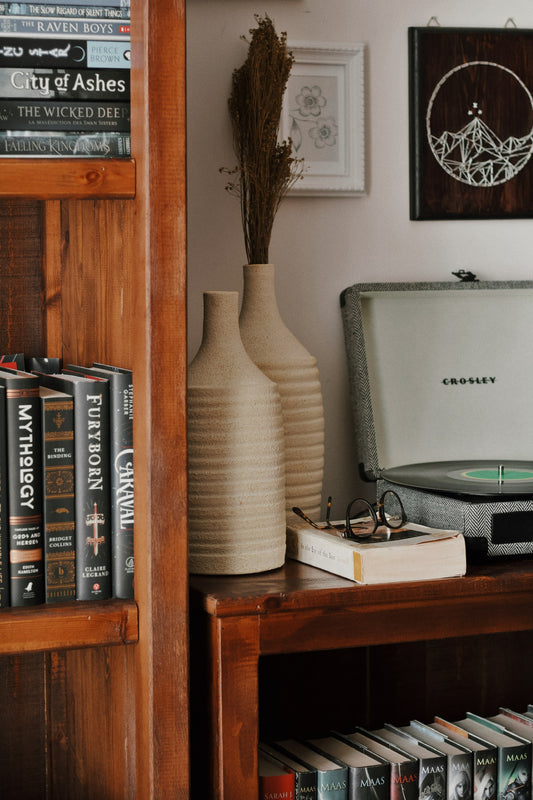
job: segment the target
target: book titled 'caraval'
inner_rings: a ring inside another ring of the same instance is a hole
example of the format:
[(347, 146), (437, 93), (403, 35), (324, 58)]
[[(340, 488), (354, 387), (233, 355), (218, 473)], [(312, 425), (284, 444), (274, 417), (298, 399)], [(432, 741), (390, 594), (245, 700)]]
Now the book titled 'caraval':
[(43, 510), (46, 602), (71, 601), (76, 599), (75, 560), (76, 543), (75, 538), (74, 481), (74, 406), (72, 396), (44, 386), (40, 386), (41, 419), (43, 446), (44, 494)]
[(38, 379), (33, 375), (20, 370), (0, 369), (0, 384), (5, 390), (6, 412), (8, 527), (10, 575), (10, 604), (15, 607), (36, 605), (44, 602), (43, 502), (42, 479), (42, 450)]
[(49, 374), (39, 373), (39, 379), (42, 385), (64, 392), (72, 396), (74, 401), (75, 500), (76, 558), (76, 600), (108, 599), (112, 593), (111, 554), (111, 518), (109, 472), (109, 417), (108, 384), (106, 380), (63, 374)]

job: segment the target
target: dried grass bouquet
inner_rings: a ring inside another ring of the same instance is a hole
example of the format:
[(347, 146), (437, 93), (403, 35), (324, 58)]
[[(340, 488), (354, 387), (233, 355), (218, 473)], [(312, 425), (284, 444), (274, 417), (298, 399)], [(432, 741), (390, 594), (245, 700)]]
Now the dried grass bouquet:
[(248, 263), (268, 264), (268, 253), (274, 219), (282, 198), (303, 172), (303, 160), (292, 157), (292, 140), (279, 142), (279, 129), (283, 98), (294, 57), (287, 49), (285, 32), (278, 37), (271, 19), (267, 16), (256, 15), (257, 28), (250, 30), (251, 38), (247, 57), (243, 65), (234, 71), (232, 78), (232, 91), (228, 102), (232, 125), (235, 151), (239, 165), (232, 170), (222, 170), (236, 176), (236, 180), (227, 184), (226, 189), (240, 199), (242, 222)]

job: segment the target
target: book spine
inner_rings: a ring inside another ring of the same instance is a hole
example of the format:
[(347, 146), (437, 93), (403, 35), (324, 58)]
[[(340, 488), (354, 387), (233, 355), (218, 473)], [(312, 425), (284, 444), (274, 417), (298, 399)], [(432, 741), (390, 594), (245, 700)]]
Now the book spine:
[(10, 582), (9, 557), (8, 514), (7, 475), (7, 452), (6, 429), (6, 410), (5, 391), (4, 387), (0, 387), (0, 609), (10, 605), (10, 594), (9, 590)]
[(353, 768), (350, 773), (349, 789), (348, 800), (390, 800), (391, 794), (390, 771), (389, 765), (381, 764), (370, 767)]
[(13, 37), (0, 41), (0, 67), (13, 67), (28, 66), (40, 68), (54, 68), (127, 69), (131, 68), (131, 45), (128, 40), (54, 39)]
[(73, 18), (61, 19), (25, 16), (0, 16), (0, 33), (1, 37), (26, 35), (35, 37), (80, 38), (84, 39), (93, 38), (105, 39), (110, 38), (130, 39), (130, 20), (94, 20)]
[[(55, 2), (55, 4), (67, 7), (88, 6), (96, 6), (94, 7), (108, 6), (125, 8), (129, 9), (131, 4), (130, 0), (69, 0), (66, 2), (61, 3), (61, 0)], [(2, 2), (0, 5), (4, 6), (11, 5), (16, 5), (22, 10), (29, 5), (38, 5), (35, 3), (22, 3)], [(43, 3), (39, 3), (39, 5), (43, 5)]]
[(286, 540), (287, 556), (299, 561), (328, 571), (351, 580), (355, 580), (353, 551), (346, 547), (341, 539), (337, 542), (335, 537), (308, 529), (303, 530), (295, 526), (288, 527)]
[(90, 19), (130, 19), (130, 8), (110, 5), (85, 5), (81, 6), (67, 5), (62, 5), (58, 3), (0, 3), (0, 16), (28, 16), (51, 17), (66, 17)]
[(47, 100), (57, 100), (126, 101), (130, 99), (130, 69), (107, 69), (102, 72), (90, 69), (44, 69), (32, 66), (26, 67), (0, 67), (0, 98)]
[(448, 793), (449, 800), (473, 800), (473, 758), (472, 753), (464, 753), (460, 754), (450, 754), (448, 757), (448, 773), (447, 777)]
[(0, 155), (6, 157), (22, 157), (26, 156), (45, 158), (67, 157), (96, 158), (118, 158), (129, 157), (131, 152), (131, 143), (130, 134), (110, 131), (104, 131), (88, 133), (62, 131), (53, 133), (48, 131), (40, 132), (28, 131), (26, 132), (0, 132)]
[(62, 101), (0, 100), (0, 131), (21, 131), (31, 130), (41, 132), (48, 130), (55, 132), (66, 130), (79, 132), (106, 131), (130, 131), (130, 103), (122, 103)]
[(133, 385), (131, 373), (117, 373), (110, 382), (111, 446), (111, 495), (113, 576), (114, 596), (123, 599), (134, 599), (134, 485), (133, 438)]
[(401, 763), (391, 763), (390, 785), (391, 789), (390, 796), (391, 800), (418, 800), (419, 769), (418, 762), (413, 760)]
[(474, 753), (473, 796), (474, 800), (490, 800), (496, 797), (496, 793), (498, 782), (498, 751), (497, 747), (489, 747), (484, 751)]
[(46, 602), (70, 601), (76, 599), (75, 558), (76, 543), (75, 537), (74, 482), (74, 422), (72, 397), (41, 396), (42, 431), (43, 436), (44, 492), (43, 518), (44, 524), (45, 558), (45, 580)]
[(348, 796), (349, 777), (348, 768), (345, 767), (334, 770), (317, 770), (317, 800), (347, 800)]
[(433, 796), (447, 797), (447, 760), (445, 756), (427, 756), (419, 759), (419, 791), (420, 797)]
[(109, 478), (109, 413), (107, 384), (102, 381), (95, 385), (76, 385), (75, 404), (75, 463), (76, 485), (75, 497), (76, 519), (76, 583), (78, 600), (105, 599), (112, 596), (111, 561), (111, 524)]
[(44, 570), (42, 501), (42, 448), (38, 382), (33, 386), (12, 386), (8, 381), (4, 384), (6, 391), (6, 422), (7, 442), (10, 569), (10, 588), (11, 606), (33, 606), (44, 602)]

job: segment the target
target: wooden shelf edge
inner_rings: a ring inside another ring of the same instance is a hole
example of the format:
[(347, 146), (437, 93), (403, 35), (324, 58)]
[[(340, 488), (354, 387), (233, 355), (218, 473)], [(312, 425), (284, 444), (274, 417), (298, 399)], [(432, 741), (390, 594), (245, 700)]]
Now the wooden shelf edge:
[(20, 197), (45, 200), (55, 199), (114, 198), (133, 198), (135, 194), (135, 159), (66, 159), (0, 158), (0, 197)]
[(28, 608), (8, 608), (0, 611), (0, 655), (21, 653), (83, 648), (97, 646), (133, 644), (138, 641), (138, 610), (135, 601), (110, 600), (96, 603), (84, 602), (45, 605)]

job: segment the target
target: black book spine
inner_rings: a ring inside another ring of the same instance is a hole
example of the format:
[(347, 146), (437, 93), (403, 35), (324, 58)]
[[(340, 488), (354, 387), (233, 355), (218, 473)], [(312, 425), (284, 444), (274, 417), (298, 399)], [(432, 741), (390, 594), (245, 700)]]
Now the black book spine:
[(105, 131), (130, 131), (130, 104), (126, 102), (115, 103), (100, 101), (91, 102), (87, 101), (33, 100), (0, 99), (0, 131), (38, 131), (43, 132), (49, 130), (55, 132), (64, 130), (82, 132)]
[(110, 444), (110, 472), (112, 535), (111, 545), (112, 551), (113, 595), (121, 599), (133, 599), (134, 595), (134, 474), (133, 451), (133, 379), (131, 370), (96, 364), (92, 368), (69, 364), (64, 372), (105, 378), (109, 384)]
[(61, 37), (86, 39), (90, 37), (105, 38), (130, 38), (130, 20), (95, 20), (72, 18), (61, 19), (25, 16), (1, 16), (0, 21), (0, 34), (2, 38), (6, 36), (19, 36), (23, 35), (48, 38)]
[(6, 2), (0, 4), (0, 16), (17, 16), (64, 17), (91, 19), (130, 19), (130, 9), (126, 7), (115, 6), (91, 5), (76, 6), (57, 3), (24, 3)]
[(109, 415), (107, 382), (92, 380), (72, 381), (61, 376), (40, 374), (40, 380), (43, 385), (71, 394), (74, 398), (76, 559), (76, 600), (109, 599), (112, 594), (111, 559), (111, 529), (109, 467)]
[(107, 69), (103, 70), (81, 69), (44, 69), (38, 66), (0, 67), (0, 98), (51, 100), (59, 100), (124, 101), (130, 100), (130, 69)]
[(133, 453), (133, 387), (131, 371), (113, 375), (110, 382), (111, 446), (111, 493), (113, 576), (114, 596), (123, 599), (133, 599), (134, 595), (134, 476)]
[(9, 589), (10, 583), (9, 558), (8, 513), (7, 478), (7, 453), (5, 388), (0, 386), (0, 608), (10, 606), (10, 593)]
[(41, 425), (38, 382), (33, 376), (21, 377), (7, 377), (5, 371), (0, 378), (0, 384), (6, 389), (7, 470), (8, 476), (10, 587), (11, 606), (17, 607), (38, 605), (44, 602), (44, 583), (42, 461)]
[(42, 68), (74, 68), (79, 69), (130, 68), (130, 53), (131, 45), (128, 40), (52, 39), (29, 37), (13, 37), (4, 39), (0, 43), (0, 67), (11, 67), (30, 66)]
[(71, 601), (76, 599), (75, 529), (74, 488), (74, 423), (73, 400), (71, 396), (41, 387), (41, 403), (43, 446), (44, 484), (44, 504), (43, 508), (45, 551), (45, 576), (46, 602)]

